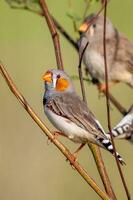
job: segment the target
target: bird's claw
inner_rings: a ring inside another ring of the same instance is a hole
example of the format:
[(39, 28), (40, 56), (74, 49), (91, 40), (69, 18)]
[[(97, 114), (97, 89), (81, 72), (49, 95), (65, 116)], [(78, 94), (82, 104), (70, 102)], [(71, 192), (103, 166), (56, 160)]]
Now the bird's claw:
[(106, 90), (107, 88), (105, 83), (101, 83), (99, 84), (98, 85), (98, 89), (100, 93), (102, 93), (106, 92)]

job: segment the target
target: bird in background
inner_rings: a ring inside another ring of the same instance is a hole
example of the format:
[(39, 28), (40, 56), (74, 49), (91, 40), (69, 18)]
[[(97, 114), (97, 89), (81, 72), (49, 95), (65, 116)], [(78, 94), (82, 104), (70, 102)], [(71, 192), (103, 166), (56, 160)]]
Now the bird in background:
[[(97, 18), (95, 14), (91, 14), (90, 16), (86, 17), (86, 18), (83, 23), (79, 28), (80, 38), (78, 42), (79, 50), (79, 54), (81, 55), (85, 46), (88, 41), (90, 45), (88, 45), (83, 57), (83, 61), (86, 67), (86, 71), (91, 75), (92, 79), (93, 80), (97, 80), (101, 82), (100, 87), (100, 91), (106, 91), (105, 76), (104, 58), (103, 41), (104, 18), (104, 17), (101, 13)], [(123, 82), (127, 84), (131, 87), (133, 88), (133, 42), (129, 40), (113, 26), (112, 22), (107, 18), (106, 19), (106, 50), (107, 64), (108, 72), (109, 86), (114, 85), (114, 84), (119, 82)]]
[(128, 115), (125, 115), (119, 123), (113, 128), (112, 132), (113, 136), (119, 139), (126, 139), (132, 142), (133, 142), (133, 105), (132, 105), (129, 110), (127, 114)]
[[(68, 138), (74, 142), (80, 144), (80, 147), (76, 150), (74, 155), (76, 156), (80, 149), (86, 144), (90, 143), (90, 142), (99, 146), (105, 149), (114, 155), (114, 152), (112, 144), (110, 140), (100, 124), (89, 109), (86, 104), (77, 94), (70, 78), (64, 71), (55, 69), (51, 69), (46, 72), (43, 76), (45, 91), (43, 99), (43, 104), (45, 113), (48, 118), (51, 122), (60, 132), (60, 134)], [(117, 157), (120, 163), (124, 165), (124, 162), (121, 156), (117, 153)]]

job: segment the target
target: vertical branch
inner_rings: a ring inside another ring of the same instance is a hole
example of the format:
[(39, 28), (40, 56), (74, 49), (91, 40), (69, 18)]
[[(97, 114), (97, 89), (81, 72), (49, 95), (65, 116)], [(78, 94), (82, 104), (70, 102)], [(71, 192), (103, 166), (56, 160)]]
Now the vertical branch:
[[(102, 157), (101, 152), (99, 147), (93, 144), (88, 144), (89, 147), (93, 155), (96, 165), (102, 181), (104, 186), (105, 190), (109, 196), (110, 196), (112, 200), (116, 200), (116, 197), (112, 187), (105, 167), (104, 164)], [(87, 103), (87, 100), (86, 99), (84, 86), (83, 79), (81, 65), (82, 67), (82, 60), (86, 49), (89, 43), (90, 42), (87, 42), (79, 58), (79, 66), (78, 66), (80, 82), (81, 88), (83, 99), (84, 102)]]
[[(75, 49), (76, 50), (78, 51), (78, 47), (77, 42), (73, 40), (73, 39), (64, 29), (54, 17), (52, 17), (53, 20), (55, 25), (56, 25), (57, 28), (60, 32), (66, 39)], [(125, 108), (109, 93), (109, 96), (110, 100), (118, 110), (121, 114), (125, 115), (127, 112)], [(44, 10), (43, 12), (41, 11), (37, 11), (31, 8), (24, 6), (26, 7), (16, 7), (12, 5), (11, 6), (10, 4), (11, 8), (16, 9), (25, 9), (25, 10), (33, 12), (41, 16), (44, 16)], [(103, 6), (102, 7), (98, 13), (97, 12), (97, 16), (99, 15), (102, 10), (103, 10), (104, 6)], [(58, 36), (56, 40), (60, 41), (59, 40), (59, 38)], [(103, 5), (103, 3), (104, 0), (101, 1), (102, 5)], [(60, 42), (57, 42), (57, 46), (59, 43)], [(63, 64), (62, 66), (59, 68), (62, 68)], [(54, 45), (55, 47), (55, 44)]]
[(49, 29), (50, 30), (54, 45), (55, 50), (56, 60), (58, 68), (59, 69), (63, 69), (63, 63), (61, 55), (60, 46), (59, 40), (59, 36), (56, 30), (56, 27), (48, 10), (47, 6), (45, 2), (45, 0), (39, 0), (39, 2), (43, 12), (43, 16), (44, 15), (48, 25)]
[(117, 157), (115, 144), (113, 138), (112, 130), (111, 125), (110, 110), (109, 92), (108, 79), (108, 70), (107, 63), (106, 48), (106, 23), (107, 7), (107, 0), (105, 0), (104, 15), (104, 22), (103, 37), (103, 42), (104, 54), (104, 58), (105, 74), (106, 90), (106, 97), (107, 113), (108, 127), (110, 134), (113, 147), (116, 161), (117, 165), (120, 175), (122, 181), (127, 197), (128, 200), (130, 200), (131, 199), (130, 194), (128, 190), (128, 188), (125, 181), (124, 176), (122, 172), (120, 164)]
[[(41, 6), (44, 13), (43, 13), (47, 21), (47, 23), (51, 32), (51, 36), (52, 35), (55, 48), (56, 57), (57, 61), (57, 64), (59, 68), (64, 69), (62, 68), (63, 66), (61, 60), (61, 54), (60, 49), (57, 48), (60, 48), (59, 44), (59, 40), (55, 41), (57, 40), (54, 40), (55, 36), (57, 36), (57, 34), (56, 30), (54, 26), (54, 24), (47, 8), (47, 6), (45, 2), (45, 0), (39, 0)], [(93, 154), (95, 158), (95, 160), (97, 160), (96, 164), (98, 162), (99, 162), (99, 159), (97, 154), (96, 156), (94, 151)], [(106, 185), (108, 186), (104, 188), (107, 189), (108, 192), (108, 189), (109, 185)], [(103, 164), (103, 162), (101, 162), (101, 165), (99, 164), (99, 165), (96, 166), (100, 166), (101, 166)], [(102, 178), (102, 171), (104, 170), (101, 170), (101, 173), (100, 174)], [(85, 94), (84, 96), (84, 101), (85, 99)], [(93, 148), (95, 147), (91, 148), (93, 152)], [(86, 46), (87, 48), (88, 43)], [(104, 183), (104, 178), (103, 181)], [(113, 194), (112, 190), (111, 191)]]
[(96, 165), (102, 181), (104, 186), (105, 190), (109, 196), (112, 200), (117, 200), (117, 199), (113, 190), (110, 180), (105, 167), (102, 157), (100, 149), (98, 146), (91, 144), (89, 144), (89, 147), (93, 155)]
[(87, 105), (87, 100), (86, 99), (84, 86), (82, 72), (81, 65), (82, 67), (82, 60), (86, 49), (89, 43), (90, 42), (87, 42), (82, 52), (80, 57), (79, 58), (79, 67), (78, 65), (79, 76), (81, 88), (82, 96), (83, 96), (83, 100)]
[(0, 72), (5, 80), (12, 93), (13, 93), (20, 103), (30, 116), (40, 128), (43, 132), (60, 151), (70, 162), (81, 176), (93, 189), (103, 200), (110, 200), (110, 199), (106, 193), (102, 191), (92, 178), (91, 178), (81, 165), (76, 161), (75, 160), (73, 156), (67, 148), (59, 141), (54, 137), (52, 133), (47, 127), (41, 120), (34, 111), (28, 103), (26, 99), (24, 97), (19, 91), (8, 73), (3, 65), (0, 62)]
[[(59, 69), (63, 69), (63, 63), (62, 65), (61, 55), (59, 41), (58, 37), (56, 37), (57, 35), (57, 34), (54, 24), (52, 20), (52, 17), (51, 17), (47, 8), (47, 6), (45, 2), (45, 0), (39, 0), (41, 6), (43, 11), (43, 13), (46, 19), (48, 25), (51, 32), (51, 33), (53, 40), (55, 48), (56, 59), (57, 61), (57, 65)], [(55, 39), (56, 38), (56, 41)]]

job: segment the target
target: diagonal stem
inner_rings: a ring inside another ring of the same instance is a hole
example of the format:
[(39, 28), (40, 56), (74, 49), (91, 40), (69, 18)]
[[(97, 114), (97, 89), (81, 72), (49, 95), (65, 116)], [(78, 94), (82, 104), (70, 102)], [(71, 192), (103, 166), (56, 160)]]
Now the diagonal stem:
[(97, 168), (99, 172), (101, 179), (105, 188), (105, 190), (109, 196), (110, 196), (112, 200), (116, 200), (117, 199), (113, 190), (110, 180), (105, 167), (102, 157), (101, 152), (99, 147), (92, 144), (89, 144), (89, 147), (93, 155), (94, 159), (96, 163)]
[(60, 142), (54, 137), (52, 133), (40, 119), (28, 103), (26, 99), (24, 97), (19, 91), (15, 85), (13, 81), (4, 67), (0, 62), (0, 71), (7, 84), (12, 92), (16, 97), (23, 107), (27, 112), (30, 116), (40, 128), (43, 132), (53, 143), (61, 152), (70, 162), (71, 166), (72, 164), (76, 170), (81, 176), (93, 189), (103, 200), (110, 200), (110, 199), (106, 193), (102, 191), (92, 178), (91, 178), (81, 165), (76, 161), (75, 160), (73, 156), (67, 148)]
[[(53, 20), (55, 25), (56, 25), (57, 28), (60, 32), (66, 39), (74, 48), (74, 49), (78, 51), (78, 47), (77, 42), (72, 39), (72, 38), (64, 29), (54, 17), (52, 17)], [(112, 93), (109, 93), (109, 98), (110, 100), (122, 115), (125, 115), (127, 112), (125, 108), (110, 94)], [(35, 13), (41, 16), (44, 16), (44, 12), (40, 11), (37, 11), (28, 7), (22, 7), (24, 8), (16, 7), (11, 5), (10, 4), (11, 8), (16, 9), (24, 9)], [(58, 45), (59, 37), (56, 31), (56, 42), (57, 40), (56, 45), (57, 43), (56, 47)], [(97, 14), (97, 16), (100, 14), (104, 7), (103, 8), (103, 4), (101, 8)], [(56, 58), (59, 57), (60, 53), (59, 52), (57, 57), (56, 55)], [(63, 64), (60, 68), (60, 65), (59, 64), (59, 68), (63, 69), (62, 68)], [(58, 63), (62, 64), (62, 62), (59, 61)], [(55, 47), (57, 49), (58, 49), (58, 48)], [(58, 59), (61, 60), (63, 59)], [(55, 44), (53, 45), (55, 46)], [(60, 48), (59, 46), (59, 48), (59, 50)], [(55, 41), (55, 38), (54, 39)]]
[[(102, 157), (101, 152), (99, 147), (93, 144), (88, 144), (89, 147), (93, 155), (96, 165), (102, 181), (106, 191), (109, 196), (114, 200), (116, 200), (116, 197), (112, 187), (104, 164)], [(89, 44), (89, 42), (87, 42), (79, 58), (79, 65), (78, 67), (79, 71), (79, 75), (81, 88), (83, 99), (83, 101), (87, 104), (86, 98), (84, 85), (83, 80), (82, 71), (81, 66), (82, 68), (82, 60), (87, 47)]]
[(44, 15), (47, 22), (47, 24), (48, 26), (52, 37), (55, 50), (56, 60), (58, 68), (59, 69), (63, 69), (63, 63), (61, 55), (60, 45), (59, 40), (59, 36), (56, 30), (56, 27), (48, 10), (47, 6), (45, 2), (45, 0), (39, 0), (39, 2), (43, 12), (43, 16)]
[[(53, 29), (54, 25), (53, 20), (52, 22), (52, 18), (49, 13), (47, 6), (45, 2), (45, 0), (40, 0), (40, 4), (42, 8), (44, 16), (45, 16), (46, 20), (52, 35), (53, 35), (54, 31)], [(94, 156), (95, 160), (97, 160), (96, 164), (97, 163), (101, 161), (99, 160), (101, 159), (97, 159), (95, 158), (100, 156), (100, 154), (95, 155), (95, 152), (93, 152), (93, 156)], [(101, 167), (103, 162), (101, 164), (99, 163), (97, 166), (99, 170), (100, 170), (99, 167)], [(102, 176), (102, 172), (104, 171), (104, 167), (103, 170), (100, 171), (100, 173), (101, 178)], [(81, 63), (80, 61), (79, 65), (79, 69), (80, 69)], [(61, 51), (59, 55), (60, 57), (61, 60)], [(53, 40), (55, 46), (55, 42), (57, 41)], [(57, 62), (59, 58), (57, 57), (56, 56), (57, 60)], [(55, 55), (56, 53), (56, 47), (55, 49)], [(82, 61), (82, 55), (80, 60)], [(92, 150), (93, 151), (93, 149), (94, 148), (95, 149), (95, 147), (94, 147), (93, 146)], [(105, 187), (105, 189), (109, 188), (107, 187), (109, 186)], [(57, 51), (58, 49), (58, 47), (60, 46), (57, 46)], [(85, 97), (85, 92), (84, 94), (84, 99)], [(63, 69), (63, 64), (62, 67), (61, 69)], [(87, 48), (88, 43), (86, 46)], [(58, 67), (60, 68), (59, 64)], [(103, 176), (105, 177), (107, 175)], [(103, 183), (104, 181), (104, 180), (103, 178)], [(59, 40), (58, 43), (59, 44)], [(84, 50), (85, 52), (85, 49)], [(82, 81), (81, 82), (82, 84)], [(83, 90), (83, 87), (82, 88)], [(97, 152), (98, 154), (98, 151)]]

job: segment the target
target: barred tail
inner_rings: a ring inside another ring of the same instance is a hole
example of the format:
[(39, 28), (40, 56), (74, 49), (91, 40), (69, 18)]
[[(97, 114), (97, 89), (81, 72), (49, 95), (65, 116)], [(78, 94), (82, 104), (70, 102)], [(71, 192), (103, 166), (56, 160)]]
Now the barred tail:
[(129, 124), (125, 124), (121, 126), (119, 126), (117, 127), (112, 130), (113, 135), (114, 137), (118, 137), (123, 135), (123, 138), (125, 134), (129, 131), (130, 127), (130, 125)]
[[(101, 143), (103, 147), (115, 156), (115, 154), (112, 144), (109, 139), (99, 138), (98, 139), (100, 143)], [(119, 154), (120, 153), (116, 152), (117, 157), (119, 161), (122, 165), (125, 164), (126, 164), (122, 158)]]

